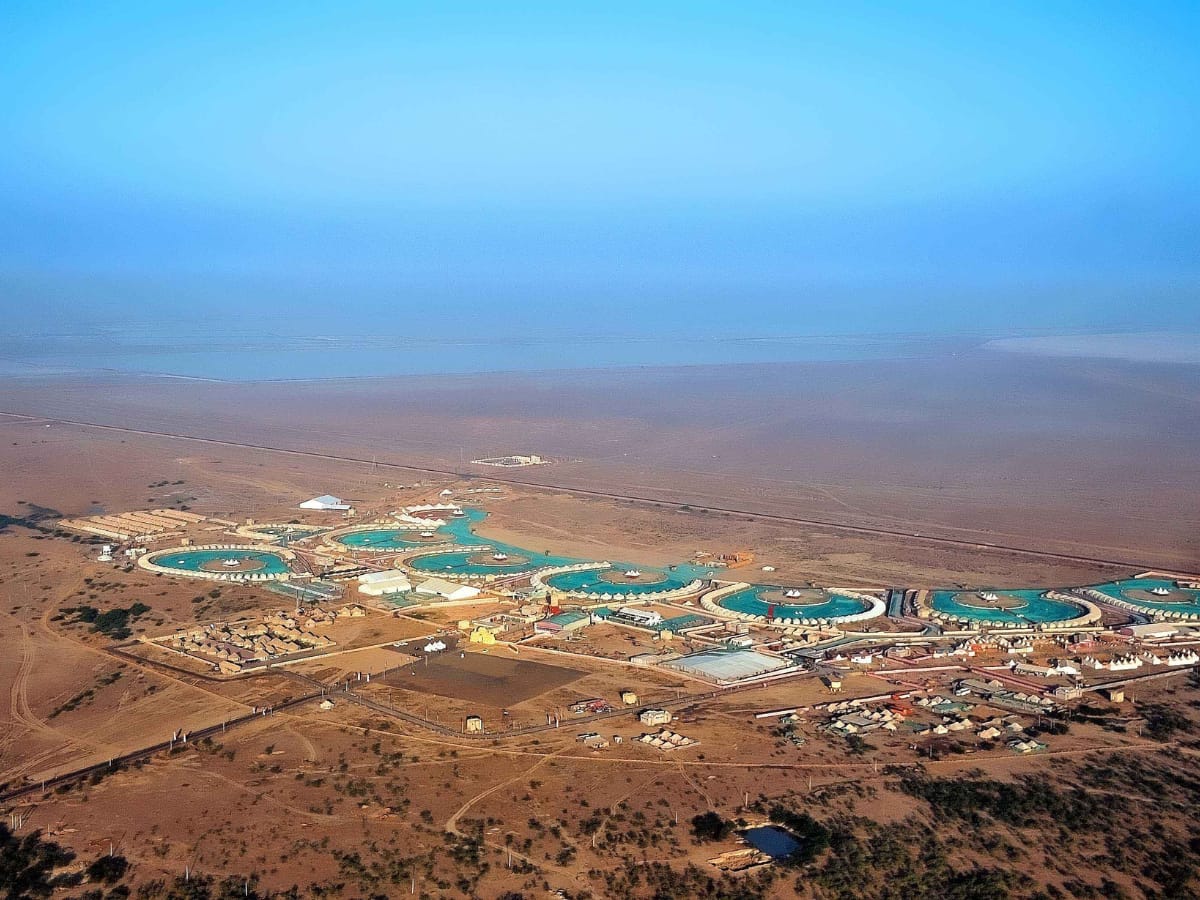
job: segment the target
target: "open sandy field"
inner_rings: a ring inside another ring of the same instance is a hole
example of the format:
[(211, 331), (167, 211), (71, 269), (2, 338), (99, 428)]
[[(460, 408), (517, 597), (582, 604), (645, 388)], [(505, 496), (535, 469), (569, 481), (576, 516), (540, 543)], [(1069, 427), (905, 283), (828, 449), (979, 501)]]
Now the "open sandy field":
[(509, 704), (516, 705), (577, 680), (586, 674), (579, 670), (528, 660), (473, 653), (457, 658), (452, 654), (433, 658), (426, 664), (414, 665), (389, 675), (385, 683), (411, 692), (452, 698), (497, 708)]
[[(1021, 359), (990, 355), (949, 355), (943, 358), (879, 366), (868, 363), (728, 367), (255, 384), (200, 382), (148, 378), (93, 381), (7, 379), (0, 411), (63, 419), (484, 475), (658, 500), (670, 506), (725, 507), (923, 535), (1194, 569), (1200, 525), (1197, 514), (1200, 369), (1081, 360)], [(465, 461), (504, 447), (562, 459), (557, 465), (513, 472), (469, 466)], [(949, 549), (914, 540), (897, 545), (890, 555), (937, 566)], [(278, 488), (299, 460), (264, 456), (257, 484)], [(212, 445), (174, 442), (176, 457), (224, 457), (232, 451)], [(846, 540), (848, 536), (815, 528), (791, 528), (797, 542)], [(352, 496), (356, 480), (327, 468), (323, 487)], [(865, 550), (853, 541), (843, 551), (849, 559)], [(40, 440), (56, 441), (52, 427)]]

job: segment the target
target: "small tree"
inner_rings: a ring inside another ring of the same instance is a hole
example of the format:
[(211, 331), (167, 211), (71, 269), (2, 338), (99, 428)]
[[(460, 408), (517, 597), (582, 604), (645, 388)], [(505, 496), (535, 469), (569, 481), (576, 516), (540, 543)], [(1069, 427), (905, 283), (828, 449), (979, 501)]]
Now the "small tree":
[(122, 879), (128, 868), (128, 861), (124, 856), (116, 855), (103, 855), (91, 863), (86, 870), (88, 877), (91, 881), (108, 884), (112, 884)]
[(723, 840), (730, 834), (734, 827), (732, 822), (724, 819), (717, 813), (710, 811), (693, 817), (691, 821), (694, 839), (700, 843)]

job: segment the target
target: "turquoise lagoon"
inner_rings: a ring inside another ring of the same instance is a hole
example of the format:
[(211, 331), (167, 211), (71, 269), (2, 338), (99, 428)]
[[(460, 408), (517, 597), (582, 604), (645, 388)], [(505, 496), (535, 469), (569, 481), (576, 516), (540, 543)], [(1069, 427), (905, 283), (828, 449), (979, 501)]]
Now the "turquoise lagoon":
[(993, 589), (993, 592), (1005, 597), (1012, 597), (1023, 601), (1023, 606), (1013, 609), (974, 607), (958, 602), (956, 595), (978, 593), (964, 590), (954, 591), (947, 590), (933, 591), (930, 598), (932, 609), (952, 617), (974, 621), (1005, 622), (1018, 626), (1034, 623), (1055, 622), (1076, 618), (1082, 614), (1083, 608), (1067, 602), (1049, 599), (1044, 596), (1045, 591), (1038, 589)]
[[(1185, 588), (1177, 588), (1174, 581), (1162, 579), (1152, 579), (1146, 578), (1125, 580), (1091, 586), (1093, 589), (1109, 597), (1153, 611), (1174, 611), (1200, 616), (1200, 590)], [(1171, 590), (1185, 595), (1191, 599), (1181, 602), (1158, 601), (1130, 596), (1128, 592), (1138, 590), (1147, 592), (1156, 588)]]
[[(774, 614), (775, 619), (790, 618), (825, 619), (856, 614), (867, 611), (871, 605), (864, 601), (830, 592), (828, 598), (824, 603), (793, 606), (775, 603)], [(718, 600), (718, 605), (735, 612), (766, 616), (771, 603), (760, 595), (766, 592), (782, 590), (782, 588), (763, 585), (757, 585)]]
[(289, 572), (290, 568), (283, 557), (273, 551), (254, 549), (200, 549), (194, 550), (174, 551), (152, 558), (153, 563), (161, 567), (190, 572), (218, 573), (222, 571), (221, 561), (228, 559), (252, 559), (262, 562), (263, 566), (250, 571), (229, 573), (244, 575), (250, 574), (259, 575), (265, 574), (276, 575)]
[[(429, 542), (408, 539), (416, 532), (412, 529), (388, 528), (380, 528), (352, 532), (340, 535), (335, 538), (337, 542), (353, 550), (369, 549), (374, 550), (404, 550), (430, 546)], [(444, 533), (444, 529), (431, 529), (441, 536), (444, 543), (451, 543), (453, 539)]]
[[(710, 578), (713, 571), (706, 567), (682, 564), (672, 569), (665, 570), (617, 564), (610, 567), (563, 573), (546, 578), (545, 583), (554, 589), (566, 592), (631, 595), (662, 592), (681, 588), (695, 580)], [(642, 572), (663, 574), (666, 579), (652, 583), (616, 583), (604, 580), (601, 576), (607, 572), (624, 571), (636, 567)]]

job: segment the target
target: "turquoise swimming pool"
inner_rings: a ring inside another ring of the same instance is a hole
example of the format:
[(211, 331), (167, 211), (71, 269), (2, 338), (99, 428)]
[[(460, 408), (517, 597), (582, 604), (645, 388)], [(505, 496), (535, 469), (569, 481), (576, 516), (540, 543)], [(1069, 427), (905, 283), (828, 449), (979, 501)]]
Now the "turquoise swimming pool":
[(320, 526), (298, 525), (286, 524), (288, 525), (259, 525), (251, 526), (252, 531), (262, 534), (269, 534), (275, 536), (310, 534), (315, 534), (329, 529)]
[(954, 591), (950, 590), (932, 591), (929, 603), (935, 611), (955, 618), (976, 621), (1011, 623), (1016, 626), (1040, 623), (1064, 621), (1079, 617), (1083, 613), (1083, 608), (1067, 602), (1046, 598), (1041, 589), (995, 589), (991, 591), (1002, 598), (1011, 598), (1022, 605), (1012, 608), (973, 606), (958, 599), (966, 600), (979, 596), (977, 591)]
[[(871, 608), (870, 604), (862, 600), (825, 591), (829, 598), (822, 603), (793, 606), (775, 602), (773, 615), (777, 619), (791, 618), (796, 619), (828, 619), (865, 612)], [(754, 585), (748, 589), (729, 595), (716, 601), (720, 606), (735, 612), (766, 616), (771, 605), (770, 601), (762, 597), (764, 593), (783, 590), (777, 587), (765, 585)]]
[(356, 531), (336, 536), (335, 541), (353, 550), (373, 550), (377, 551), (414, 549), (438, 543), (453, 543), (456, 541), (443, 528), (431, 529), (437, 537), (436, 542), (429, 539), (416, 539), (422, 530), (392, 528), (381, 528)]
[(628, 571), (633, 566), (618, 564), (607, 568), (575, 571), (557, 574), (545, 579), (546, 586), (563, 592), (632, 595), (656, 593), (679, 589), (697, 579), (711, 578), (711, 569), (690, 565), (681, 565), (672, 570), (649, 569), (644, 567), (637, 567), (639, 571), (651, 575), (661, 575), (663, 579), (645, 583), (613, 581), (602, 577), (607, 573)]
[[(510, 575), (552, 566), (570, 564), (561, 558), (532, 553), (505, 545), (489, 544), (493, 549), (482, 551), (456, 551), (419, 556), (408, 561), (408, 565), (417, 571), (450, 576)], [(504, 553), (512, 557), (512, 561), (497, 561), (490, 558), (494, 552)]]
[[(170, 551), (152, 557), (151, 562), (160, 567), (194, 573), (228, 573), (232, 575), (278, 575), (291, 571), (287, 561), (280, 555), (270, 550), (220, 548)], [(225, 566), (225, 560), (239, 560), (239, 566)]]
[[(1090, 586), (1091, 588), (1109, 597), (1153, 611), (1171, 611), (1200, 616), (1200, 590), (1176, 587), (1174, 581), (1161, 579), (1127, 579), (1121, 581)], [(1170, 592), (1169, 596), (1160, 598), (1151, 592), (1157, 590)]]
[[(416, 571), (447, 576), (509, 575), (544, 568), (571, 565), (581, 561), (571, 558), (536, 552), (499, 541), (484, 538), (474, 533), (474, 527), (486, 518), (486, 512), (476, 508), (463, 508), (464, 515), (447, 520), (447, 524), (437, 529), (438, 536), (445, 536), (447, 542), (461, 547), (486, 546), (488, 551), (453, 551), (419, 556), (408, 561), (408, 565)], [(503, 553), (513, 558), (514, 562), (503, 564), (489, 558), (494, 553)], [(481, 553), (485, 558), (479, 559)]]

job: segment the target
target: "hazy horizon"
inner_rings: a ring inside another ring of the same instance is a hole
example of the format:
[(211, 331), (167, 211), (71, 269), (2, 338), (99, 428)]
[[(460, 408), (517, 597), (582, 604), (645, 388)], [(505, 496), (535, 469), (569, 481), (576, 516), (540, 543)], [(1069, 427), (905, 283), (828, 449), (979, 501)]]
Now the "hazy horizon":
[[(95, 334), (98, 352), (185, 352), (189, 341), (404, 338), (410, 341), (700, 341), (913, 334), (991, 338), (1026, 335), (1200, 330), (1200, 170), (1193, 151), (1200, 128), (1194, 46), (1200, 18), (1191, 4), (968, 7), (945, 3), (914, 9), (882, 5), (709, 7), (620, 5), (587, 10), (359, 4), (352, 9), (133, 5), (97, 12), (11, 5), (0, 45), (0, 81), (10, 102), (0, 129), (0, 279), (6, 359), (60, 359), (79, 352), (78, 335)], [(16, 345), (41, 341), (32, 356)]]

